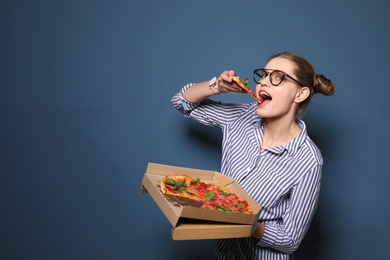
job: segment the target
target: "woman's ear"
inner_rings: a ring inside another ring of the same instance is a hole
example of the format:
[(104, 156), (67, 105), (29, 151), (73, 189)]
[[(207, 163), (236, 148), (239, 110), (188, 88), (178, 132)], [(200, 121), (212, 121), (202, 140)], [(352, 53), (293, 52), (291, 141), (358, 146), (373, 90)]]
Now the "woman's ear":
[(310, 93), (310, 89), (307, 87), (304, 87), (300, 88), (297, 92), (294, 100), (296, 103), (300, 103), (304, 101), (305, 99), (309, 97)]

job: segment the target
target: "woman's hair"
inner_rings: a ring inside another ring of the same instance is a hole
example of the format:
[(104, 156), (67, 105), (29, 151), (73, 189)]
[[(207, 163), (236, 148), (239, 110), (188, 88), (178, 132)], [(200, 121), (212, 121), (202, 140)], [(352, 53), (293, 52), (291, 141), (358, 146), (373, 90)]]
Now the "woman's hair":
[(286, 59), (292, 62), (295, 66), (293, 71), (299, 82), (310, 89), (310, 94), (308, 98), (299, 104), (297, 115), (302, 116), (311, 100), (314, 94), (320, 93), (324, 95), (329, 96), (333, 95), (336, 91), (336, 86), (327, 78), (321, 74), (316, 74), (315, 70), (309, 61), (300, 55), (296, 53), (290, 52), (283, 52), (272, 55), (268, 60), (269, 61), (277, 57)]

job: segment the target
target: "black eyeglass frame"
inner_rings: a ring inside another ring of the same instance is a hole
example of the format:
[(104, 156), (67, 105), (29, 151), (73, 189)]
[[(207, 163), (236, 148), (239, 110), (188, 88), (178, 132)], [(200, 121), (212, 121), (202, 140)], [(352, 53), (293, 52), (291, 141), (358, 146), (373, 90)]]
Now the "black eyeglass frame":
[[(286, 76), (302, 87), (306, 87), (304, 85), (297, 80), (293, 78), (293, 77), (286, 73), (282, 71), (278, 70), (273, 70), (273, 71), (269, 73), (266, 69), (262, 68), (261, 68), (259, 69), (254, 70), (253, 75), (253, 79), (257, 85), (258, 84), (259, 84), (261, 80), (262, 79), (267, 77), (268, 76), (270, 77), (270, 81), (273, 86), (277, 86), (281, 84)], [(272, 75), (274, 72), (278, 72), (282, 74), (283, 75), (281, 80), (278, 84), (274, 84), (272, 81)], [(257, 73), (260, 71), (262, 71), (266, 73), (265, 77), (263, 77)], [(261, 78), (260, 79), (259, 81), (256, 81), (255, 75), (257, 75)]]

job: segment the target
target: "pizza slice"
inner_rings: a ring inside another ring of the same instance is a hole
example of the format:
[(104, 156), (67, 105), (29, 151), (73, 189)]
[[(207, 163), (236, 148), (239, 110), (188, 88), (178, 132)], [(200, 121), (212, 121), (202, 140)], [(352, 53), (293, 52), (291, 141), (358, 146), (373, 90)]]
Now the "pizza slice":
[(242, 88), (248, 93), (253, 96), (256, 101), (260, 104), (262, 103), (262, 102), (251, 89), (247, 86), (248, 82), (249, 79), (247, 78), (244, 80), (243, 80), (238, 76), (230, 76), (231, 79)]
[(162, 178), (160, 185), (162, 193), (165, 194), (202, 202), (201, 208), (213, 209), (228, 212), (232, 212), (249, 214), (253, 214), (253, 211), (247, 201), (243, 200), (235, 194), (229, 189), (211, 182), (205, 182), (200, 180), (199, 178), (195, 179), (185, 175), (178, 174), (174, 175), (168, 175)]
[(195, 184), (201, 180), (197, 179), (194, 179), (186, 175), (176, 174), (178, 175), (167, 175), (161, 180), (160, 187), (163, 194), (171, 195), (189, 199), (197, 201), (202, 201), (201, 193)]

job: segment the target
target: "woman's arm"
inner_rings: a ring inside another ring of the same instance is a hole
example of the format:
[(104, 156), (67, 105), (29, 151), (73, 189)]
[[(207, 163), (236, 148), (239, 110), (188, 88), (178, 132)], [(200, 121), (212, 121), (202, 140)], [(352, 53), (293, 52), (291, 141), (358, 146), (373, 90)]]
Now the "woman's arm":
[(320, 189), (321, 173), (322, 166), (318, 165), (303, 177), (292, 190), (290, 200), (290, 205), (283, 216), (283, 222), (267, 222), (264, 224), (257, 223), (254, 231), (252, 235), (259, 240), (258, 245), (265, 247), (271, 247), (277, 250), (287, 253), (292, 253), (297, 249), (309, 227), (315, 211), (318, 201), (318, 197)]
[(231, 80), (230, 76), (235, 76), (235, 72), (232, 70), (226, 70), (219, 76), (216, 82), (215, 86), (211, 87), (209, 86), (210, 81), (201, 82), (194, 85), (187, 89), (183, 94), (183, 98), (192, 103), (199, 103), (205, 99), (217, 94), (224, 93), (235, 92), (244, 93), (245, 91), (235, 83)]
[[(192, 86), (186, 90), (183, 94), (183, 98), (189, 102), (194, 103), (198, 103), (218, 93), (214, 93), (209, 85), (209, 81), (204, 81), (206, 82), (197, 83)], [(218, 84), (218, 79), (216, 85), (217, 86)]]

